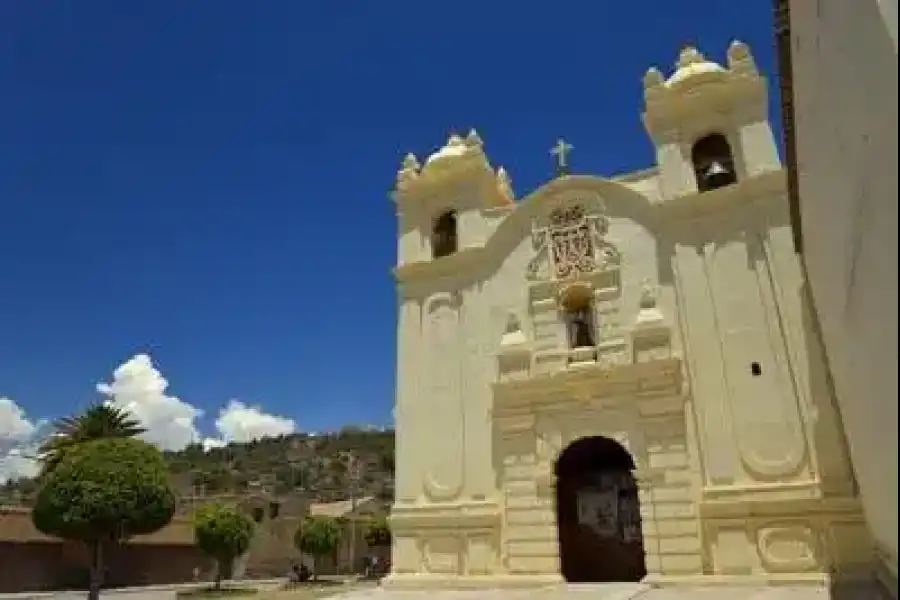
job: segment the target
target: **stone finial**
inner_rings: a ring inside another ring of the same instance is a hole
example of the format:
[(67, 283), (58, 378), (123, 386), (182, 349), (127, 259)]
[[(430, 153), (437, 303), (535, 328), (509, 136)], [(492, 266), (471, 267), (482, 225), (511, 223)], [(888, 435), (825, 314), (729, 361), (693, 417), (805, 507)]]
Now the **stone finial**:
[(527, 339), (521, 328), (521, 324), (517, 316), (513, 313), (509, 313), (506, 322), (500, 344), (501, 349), (509, 349), (522, 346), (527, 343)]
[(636, 321), (636, 325), (640, 327), (654, 326), (660, 324), (665, 320), (657, 305), (657, 286), (651, 283), (650, 279), (645, 279), (642, 284), (641, 289), (641, 294), (639, 302), (639, 310)]
[(412, 153), (407, 153), (402, 162), (401, 170), (408, 171), (418, 171), (420, 168), (420, 164), (416, 156)]
[(758, 69), (749, 46), (745, 43), (735, 39), (730, 45), (727, 52), (727, 61), (729, 70), (738, 73), (752, 75), (758, 74)]
[(661, 71), (656, 67), (650, 67), (645, 74), (643, 78), (644, 87), (647, 89), (655, 88), (664, 85), (665, 79)]
[(652, 67), (648, 69), (643, 78), (644, 94), (646, 99), (656, 96), (662, 91), (665, 85), (665, 79), (661, 71), (657, 67)]
[(505, 199), (512, 201), (515, 198), (511, 179), (504, 167), (500, 166), (496, 173), (496, 177), (498, 189)]
[(483, 146), (483, 141), (477, 132), (473, 127), (469, 132), (465, 140), (465, 143), (468, 147), (473, 148), (477, 147), (479, 148)]
[(404, 158), (402, 162), (401, 167), (398, 171), (396, 178), (396, 188), (399, 190), (403, 188), (417, 178), (418, 178), (420, 170), (420, 165), (414, 154), (408, 153)]
[(676, 68), (681, 69), (693, 64), (707, 62), (703, 54), (697, 50), (695, 46), (688, 44), (681, 51), (677, 62), (676, 63)]
[(454, 133), (451, 133), (444, 147), (447, 148), (456, 148), (465, 145), (464, 140), (458, 135)]
[(517, 332), (521, 330), (521, 326), (518, 317), (513, 313), (508, 313), (504, 332), (508, 334)]
[(641, 288), (641, 294), (639, 303), (640, 309), (646, 309), (655, 308), (657, 305), (657, 288), (653, 285), (649, 279), (645, 279), (642, 283)]
[(520, 380), (528, 378), (531, 364), (531, 351), (528, 339), (522, 330), (519, 318), (513, 313), (508, 313), (506, 321), (497, 352), (498, 381)]

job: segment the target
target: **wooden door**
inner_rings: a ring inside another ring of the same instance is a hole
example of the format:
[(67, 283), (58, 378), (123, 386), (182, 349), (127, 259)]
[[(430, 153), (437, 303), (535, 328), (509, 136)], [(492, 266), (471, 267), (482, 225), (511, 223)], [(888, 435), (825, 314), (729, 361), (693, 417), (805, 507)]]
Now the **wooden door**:
[(640, 508), (634, 479), (629, 471), (592, 471), (559, 478), (557, 490), (557, 512), (561, 567), (563, 577), (570, 582), (639, 582), (646, 574), (640, 519)]

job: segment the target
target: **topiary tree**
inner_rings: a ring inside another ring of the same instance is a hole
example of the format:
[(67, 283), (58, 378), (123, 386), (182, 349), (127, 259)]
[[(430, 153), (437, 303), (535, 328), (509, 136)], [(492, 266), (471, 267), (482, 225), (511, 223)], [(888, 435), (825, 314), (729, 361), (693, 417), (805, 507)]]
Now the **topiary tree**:
[(105, 544), (123, 541), (135, 535), (152, 533), (166, 526), (174, 515), (176, 502), (163, 456), (154, 446), (135, 438), (110, 438), (86, 441), (70, 447), (47, 476), (37, 494), (31, 515), (36, 528), (44, 534), (81, 542), (87, 545), (91, 556), (89, 600), (97, 600), (103, 577), (103, 552)]
[(312, 576), (315, 580), (317, 573), (317, 560), (334, 553), (338, 546), (341, 536), (341, 527), (336, 519), (322, 516), (310, 516), (303, 520), (295, 535), (294, 540), (297, 549), (313, 558)]
[(252, 519), (241, 511), (238, 506), (221, 503), (213, 503), (202, 506), (196, 513), (194, 522), (195, 536), (199, 549), (215, 560), (217, 567), (214, 587), (219, 590), (222, 580), (231, 577), (234, 560), (248, 550), (252, 539), (255, 525)]
[(391, 545), (391, 534), (388, 521), (386, 517), (377, 517), (369, 523), (365, 532), (364, 537), (367, 544), (371, 547), (382, 547)]

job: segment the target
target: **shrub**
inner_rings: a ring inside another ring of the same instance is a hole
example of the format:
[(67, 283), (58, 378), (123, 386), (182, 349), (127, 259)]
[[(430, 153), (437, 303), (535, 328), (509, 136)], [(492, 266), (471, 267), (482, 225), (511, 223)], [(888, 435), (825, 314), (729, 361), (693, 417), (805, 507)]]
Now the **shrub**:
[(391, 534), (388, 521), (386, 517), (379, 517), (369, 523), (364, 535), (367, 544), (371, 547), (382, 547), (391, 545)]
[(221, 503), (203, 505), (196, 513), (194, 524), (196, 541), (200, 550), (215, 560), (217, 566), (215, 588), (220, 588), (222, 579), (230, 578), (234, 561), (249, 549), (254, 530), (254, 522), (236, 506)]
[(295, 535), (294, 542), (298, 550), (313, 557), (313, 578), (316, 578), (316, 563), (318, 559), (330, 555), (337, 549), (341, 535), (341, 527), (337, 520), (329, 517), (317, 516), (310, 516), (303, 520)]

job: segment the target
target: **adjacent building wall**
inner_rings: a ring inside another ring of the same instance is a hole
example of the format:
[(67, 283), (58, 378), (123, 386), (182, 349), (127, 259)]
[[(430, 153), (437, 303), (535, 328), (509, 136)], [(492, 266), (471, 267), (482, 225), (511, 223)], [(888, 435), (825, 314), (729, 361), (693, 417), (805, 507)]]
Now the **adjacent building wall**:
[(781, 28), (789, 24), (781, 54), (787, 106), (785, 118), (788, 160), (796, 153), (794, 217), (811, 291), (829, 361), (866, 516), (886, 564), (896, 581), (898, 532), (897, 511), (898, 436), (897, 427), (897, 266), (897, 109), (897, 0), (855, 0), (851, 2), (782, 0), (775, 3), (782, 12)]

